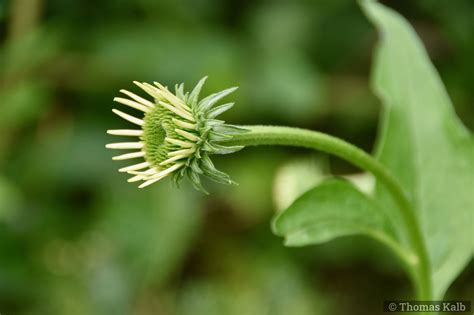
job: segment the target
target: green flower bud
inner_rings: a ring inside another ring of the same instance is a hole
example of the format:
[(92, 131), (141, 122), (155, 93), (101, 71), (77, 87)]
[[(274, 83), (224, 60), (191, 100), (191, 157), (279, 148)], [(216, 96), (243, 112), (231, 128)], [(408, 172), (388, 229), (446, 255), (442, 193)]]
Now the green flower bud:
[(230, 88), (210, 95), (199, 101), (199, 95), (202, 87), (207, 77), (203, 77), (190, 93), (184, 93), (184, 84), (176, 85), (174, 94), (162, 85), (156, 82), (152, 85), (147, 83), (133, 82), (153, 98), (152, 102), (126, 90), (120, 90), (127, 98), (117, 97), (113, 100), (142, 112), (143, 118), (137, 118), (113, 108), (114, 113), (133, 124), (138, 125), (140, 129), (107, 130), (110, 135), (125, 136), (137, 136), (139, 141), (107, 144), (106, 147), (112, 149), (136, 149), (137, 151), (116, 156), (112, 159), (119, 160), (143, 158), (143, 162), (119, 169), (120, 172), (126, 172), (133, 175), (128, 181), (132, 182), (143, 181), (138, 188), (142, 188), (171, 175), (177, 184), (185, 176), (189, 179), (195, 188), (205, 192), (202, 186), (200, 177), (203, 175), (219, 183), (231, 184), (233, 182), (228, 175), (216, 169), (209, 156), (213, 154), (226, 154), (241, 150), (243, 146), (220, 146), (219, 141), (231, 139), (236, 133), (247, 132), (243, 128), (227, 124), (223, 121), (215, 118), (232, 107), (234, 102), (216, 106), (220, 100), (237, 89), (237, 87)]

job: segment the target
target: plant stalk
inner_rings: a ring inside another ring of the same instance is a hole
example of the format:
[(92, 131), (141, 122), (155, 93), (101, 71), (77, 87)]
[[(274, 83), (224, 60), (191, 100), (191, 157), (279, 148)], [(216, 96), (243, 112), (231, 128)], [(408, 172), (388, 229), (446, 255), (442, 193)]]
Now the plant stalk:
[(347, 161), (362, 169), (371, 173), (387, 188), (397, 205), (406, 226), (411, 245), (418, 257), (418, 262), (410, 267), (412, 279), (414, 283), (417, 299), (422, 300), (428, 300), (432, 298), (431, 281), (429, 270), (430, 266), (426, 247), (417, 217), (410, 201), (398, 181), (388, 171), (384, 166), (369, 154), (357, 147), (339, 138), (319, 132), (297, 128), (276, 126), (241, 126), (249, 130), (249, 132), (234, 135), (232, 139), (223, 141), (223, 144), (228, 145), (254, 146), (261, 145), (280, 145), (301, 147), (318, 150), (331, 154)]

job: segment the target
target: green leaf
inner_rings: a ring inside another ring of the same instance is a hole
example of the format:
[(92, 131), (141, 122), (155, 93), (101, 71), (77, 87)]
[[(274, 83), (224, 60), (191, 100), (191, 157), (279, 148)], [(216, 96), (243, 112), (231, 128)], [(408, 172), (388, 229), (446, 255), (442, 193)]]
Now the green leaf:
[[(474, 150), (472, 137), (456, 116), (453, 107), (440, 78), (416, 34), (403, 17), (378, 3), (366, 0), (362, 6), (368, 16), (378, 29), (382, 37), (376, 52), (373, 74), (373, 88), (385, 105), (381, 135), (378, 144), (377, 157), (398, 179), (405, 189), (416, 209), (419, 223), (427, 245), (434, 298), (441, 298), (451, 283), (471, 259), (473, 251), (473, 225), (472, 216), (474, 209), (473, 181), (474, 173)], [(376, 199), (387, 208), (394, 220), (396, 211), (386, 190), (382, 185), (377, 185)], [(399, 229), (399, 238), (403, 243), (403, 231)], [(400, 227), (401, 223), (397, 221), (396, 226)]]
[[(377, 180), (373, 200), (369, 198), (346, 182), (336, 181), (327, 182), (305, 193), (275, 219), (273, 227), (275, 233), (285, 237), (286, 245), (295, 246), (323, 243), (344, 235), (361, 234), (374, 237), (392, 248), (406, 263), (422, 297), (441, 299), (452, 282), (473, 257), (473, 227), (474, 197), (473, 191), (474, 169), (474, 138), (458, 119), (440, 78), (416, 34), (407, 22), (397, 13), (374, 1), (362, 1), (361, 6), (383, 36), (377, 48), (372, 81), (375, 91), (385, 105), (378, 143), (376, 157), (398, 181), (405, 191), (415, 212), (416, 220), (412, 221), (402, 220), (401, 211), (385, 186)], [(420, 230), (427, 253), (413, 239), (413, 230)]]
[(285, 237), (285, 246), (301, 246), (324, 243), (339, 237), (351, 235), (366, 235), (382, 242), (390, 247), (403, 259), (410, 263), (417, 259), (410, 251), (402, 248), (395, 242), (393, 228), (389, 220), (379, 208), (377, 204), (347, 181), (338, 179), (330, 179), (305, 193), (299, 198), (287, 209), (275, 218), (273, 222), (273, 230), (275, 234)]

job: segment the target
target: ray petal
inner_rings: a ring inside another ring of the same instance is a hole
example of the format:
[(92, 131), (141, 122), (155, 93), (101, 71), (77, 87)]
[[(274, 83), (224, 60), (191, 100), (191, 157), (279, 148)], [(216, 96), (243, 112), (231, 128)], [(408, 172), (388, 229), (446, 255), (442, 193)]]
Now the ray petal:
[(185, 165), (185, 163), (176, 163), (170, 167), (154, 175), (147, 177), (146, 180), (154, 179), (171, 174), (171, 173)]
[(162, 101), (159, 101), (159, 104), (178, 115), (192, 122), (195, 122), (195, 120), (192, 116), (191, 114), (180, 108), (177, 108), (172, 105)]
[(158, 172), (155, 168), (151, 168), (144, 171), (131, 171), (127, 172), (130, 174), (137, 175), (142, 175), (146, 177), (149, 176), (157, 174), (159, 171)]
[(135, 84), (151, 96), (155, 99), (163, 99), (163, 98), (160, 91), (156, 88), (144, 82), (142, 83), (137, 81), (133, 81), (134, 85)]
[(166, 136), (165, 141), (166, 141), (172, 144), (174, 144), (180, 146), (184, 148), (191, 148), (196, 146), (192, 143), (180, 140), (167, 137)]
[(144, 145), (143, 142), (124, 142), (120, 143), (114, 143), (108, 144), (107, 143), (106, 148), (111, 149), (139, 149), (143, 148)]
[(136, 152), (128, 153), (113, 157), (112, 159), (115, 160), (124, 160), (136, 158), (140, 157), (144, 157), (145, 156), (145, 152), (143, 151), (138, 151), (140, 152)]
[(142, 104), (150, 107), (154, 107), (155, 104), (154, 103), (147, 100), (129, 91), (123, 89), (119, 91), (128, 96), (138, 102)]
[(113, 112), (124, 119), (130, 122), (143, 127), (144, 121), (135, 117), (120, 111), (116, 109), (112, 109)]
[(107, 130), (107, 133), (111, 135), (124, 136), (139, 136), (143, 135), (143, 130), (139, 130), (123, 129), (119, 129), (115, 130)]
[(201, 139), (199, 137), (193, 134), (183, 130), (179, 129), (175, 129), (176, 132), (180, 135), (186, 138), (191, 141), (196, 142)]
[(128, 179), (127, 182), (131, 182), (130, 183), (139, 181), (144, 179), (146, 177), (143, 175), (138, 175), (134, 176)]
[(192, 109), (184, 103), (184, 101), (179, 98), (172, 93), (165, 87), (158, 82), (153, 82), (162, 92), (163, 96), (170, 102), (179, 107), (180, 107), (188, 112), (192, 112)]
[(177, 125), (183, 128), (192, 130), (196, 130), (196, 124), (189, 123), (175, 118), (172, 118), (172, 121)]
[(180, 154), (182, 155), (178, 155), (170, 158), (160, 163), (160, 165), (165, 165), (181, 159), (189, 157), (189, 155), (188, 155)]
[(143, 188), (144, 188), (162, 179), (166, 177), (166, 175), (158, 178), (157, 178), (149, 180), (146, 181), (138, 186), (140, 189)]
[(124, 105), (128, 106), (146, 113), (150, 111), (150, 109), (149, 107), (135, 101), (128, 99), (119, 97), (115, 97), (113, 100)]
[(180, 154), (190, 155), (196, 151), (196, 148), (194, 147), (192, 148), (179, 150), (173, 151), (168, 153), (168, 156), (172, 157), (173, 156), (182, 155)]
[(143, 163), (136, 164), (119, 169), (119, 172), (126, 172), (139, 170), (147, 167), (151, 165), (150, 164), (149, 162), (141, 162)]

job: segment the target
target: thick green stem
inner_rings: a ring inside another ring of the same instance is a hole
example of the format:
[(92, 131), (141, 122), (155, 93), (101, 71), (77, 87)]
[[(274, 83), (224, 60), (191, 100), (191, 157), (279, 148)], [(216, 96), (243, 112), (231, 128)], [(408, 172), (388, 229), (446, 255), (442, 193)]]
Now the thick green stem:
[(347, 161), (371, 173), (382, 183), (383, 183), (392, 196), (397, 205), (401, 215), (406, 225), (407, 233), (413, 249), (416, 253), (419, 260), (410, 267), (416, 288), (417, 298), (421, 300), (427, 300), (431, 298), (431, 282), (429, 272), (429, 264), (426, 247), (414, 210), (404, 191), (394, 177), (388, 172), (386, 168), (369, 154), (355, 146), (343, 140), (323, 133), (296, 128), (275, 126), (242, 126), (250, 131), (249, 132), (235, 135), (232, 140), (226, 140), (224, 144), (229, 145), (256, 146), (257, 145), (281, 145), (303, 147), (322, 151), (334, 155)]

